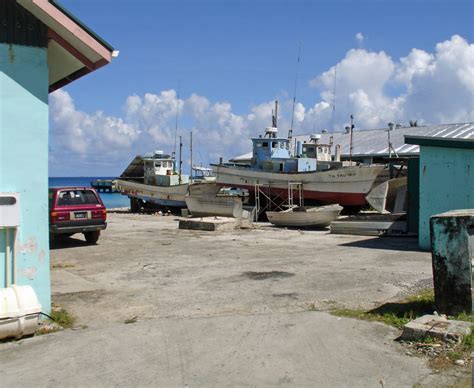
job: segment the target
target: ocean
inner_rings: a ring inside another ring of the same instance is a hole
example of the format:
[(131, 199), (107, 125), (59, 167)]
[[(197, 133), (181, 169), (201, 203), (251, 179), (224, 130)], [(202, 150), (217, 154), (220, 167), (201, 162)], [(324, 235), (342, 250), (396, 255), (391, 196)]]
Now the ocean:
[[(49, 187), (72, 186), (90, 186), (91, 182), (98, 179), (115, 179), (115, 177), (49, 177)], [(99, 193), (100, 196), (106, 208), (111, 209), (111, 208), (128, 207), (130, 206), (129, 198), (118, 193)]]

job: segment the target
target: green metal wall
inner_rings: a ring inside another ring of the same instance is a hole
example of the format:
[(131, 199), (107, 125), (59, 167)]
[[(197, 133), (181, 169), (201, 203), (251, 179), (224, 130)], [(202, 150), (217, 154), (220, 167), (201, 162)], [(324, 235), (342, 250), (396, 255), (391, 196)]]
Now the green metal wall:
[(474, 149), (468, 149), (424, 146), (420, 146), (420, 183), (419, 244), (422, 249), (430, 249), (430, 227), (429, 220), (430, 216), (451, 210), (462, 209), (469, 209), (474, 208), (474, 179), (473, 175), (474, 161)]

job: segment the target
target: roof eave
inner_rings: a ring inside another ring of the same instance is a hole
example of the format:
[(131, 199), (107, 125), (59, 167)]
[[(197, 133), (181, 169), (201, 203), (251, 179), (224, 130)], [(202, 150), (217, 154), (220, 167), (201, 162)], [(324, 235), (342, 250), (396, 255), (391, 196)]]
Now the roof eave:
[[(53, 0), (16, 0), (20, 5), (26, 9), (47, 26), (49, 30), (48, 34), (48, 38), (54, 41), (68, 53), (63, 55), (69, 55), (75, 59), (77, 65), (66, 69), (65, 74), (58, 74), (57, 78), (50, 76), (50, 80), (49, 91), (51, 92), (70, 83), (75, 80), (98, 69), (111, 62), (113, 56), (115, 56), (113, 47), (101, 38), (63, 7)], [(55, 69), (54, 65), (50, 65), (51, 69)], [(63, 63), (60, 57), (59, 63)], [(59, 69), (59, 65), (55, 68)]]

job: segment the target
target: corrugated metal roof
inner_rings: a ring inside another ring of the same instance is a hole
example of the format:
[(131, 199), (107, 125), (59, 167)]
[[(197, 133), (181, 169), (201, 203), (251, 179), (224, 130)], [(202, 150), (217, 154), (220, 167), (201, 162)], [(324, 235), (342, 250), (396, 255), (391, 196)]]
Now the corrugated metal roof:
[[(421, 136), (461, 139), (474, 139), (474, 122), (469, 123), (446, 124), (423, 126), (394, 128), (390, 134), (392, 146), (399, 156), (404, 156), (417, 155), (419, 152), (419, 145), (405, 144), (404, 135)], [(383, 129), (365, 130), (354, 130), (353, 135), (353, 156), (359, 156), (382, 157), (388, 155), (388, 128)], [(333, 133), (322, 133), (320, 143), (329, 143), (331, 135), (333, 138), (333, 145), (341, 145), (341, 156), (348, 157), (350, 152), (350, 137), (349, 133), (335, 132)], [(230, 159), (234, 162), (244, 162), (252, 158), (252, 152)], [(293, 136), (299, 141), (309, 141), (309, 134)], [(334, 154), (334, 146), (332, 151)]]
[[(428, 126), (406, 127), (394, 128), (390, 133), (392, 146), (398, 155), (402, 155), (406, 156), (411, 155), (418, 154), (419, 150), (419, 145), (405, 144), (404, 137), (405, 135), (463, 139), (469, 139), (474, 138), (474, 122), (469, 123), (432, 125)], [(388, 128), (383, 129), (353, 131), (353, 156), (381, 156), (388, 155)], [(341, 145), (341, 156), (348, 156), (350, 152), (350, 134), (338, 132), (333, 134), (329, 133), (321, 134), (321, 143), (328, 143), (333, 135), (333, 143)], [(309, 135), (295, 136), (300, 141), (308, 141)]]

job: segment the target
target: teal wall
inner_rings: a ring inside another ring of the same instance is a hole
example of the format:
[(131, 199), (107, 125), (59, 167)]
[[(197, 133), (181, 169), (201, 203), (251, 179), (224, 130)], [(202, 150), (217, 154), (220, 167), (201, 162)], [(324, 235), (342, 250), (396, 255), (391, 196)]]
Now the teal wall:
[[(35, 289), (44, 312), (50, 311), (51, 300), (49, 256), (48, 215), (48, 76), (47, 49), (43, 48), (16, 45), (0, 44), (0, 192), (20, 192), (21, 224), (17, 238), (17, 285), (30, 285)], [(0, 288), (5, 286), (5, 234), (0, 230)]]
[(474, 164), (474, 150), (469, 149), (421, 146), (420, 153), (420, 194), (419, 235), (419, 244), (422, 249), (430, 249), (430, 229), (429, 220), (430, 216), (451, 210), (474, 208), (474, 178), (473, 174)]

